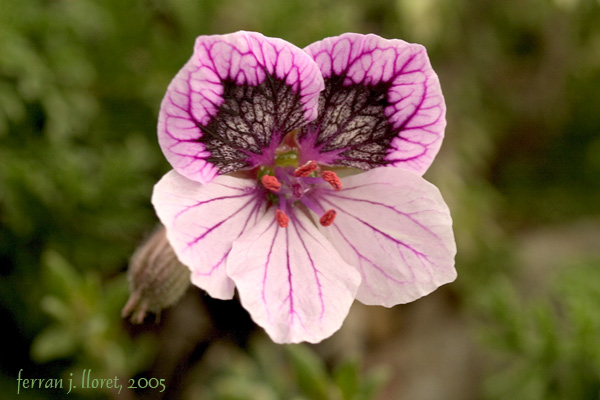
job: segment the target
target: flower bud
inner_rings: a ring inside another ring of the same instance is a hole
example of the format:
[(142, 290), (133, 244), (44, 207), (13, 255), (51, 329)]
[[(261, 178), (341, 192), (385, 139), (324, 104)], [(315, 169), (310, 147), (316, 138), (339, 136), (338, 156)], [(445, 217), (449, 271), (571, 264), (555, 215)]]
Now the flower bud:
[(122, 311), (123, 318), (131, 315), (131, 322), (142, 323), (148, 312), (159, 314), (162, 309), (172, 306), (182, 297), (190, 283), (190, 270), (179, 261), (167, 239), (165, 227), (161, 226), (152, 235), (149, 239), (136, 250), (130, 261), (128, 272), (130, 295), (129, 299)]

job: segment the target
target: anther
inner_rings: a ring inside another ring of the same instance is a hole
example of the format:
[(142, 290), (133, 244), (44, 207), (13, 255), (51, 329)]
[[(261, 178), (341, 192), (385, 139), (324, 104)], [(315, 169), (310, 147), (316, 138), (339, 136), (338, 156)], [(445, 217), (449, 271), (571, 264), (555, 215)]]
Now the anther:
[(281, 188), (281, 184), (278, 179), (274, 176), (268, 175), (264, 175), (261, 179), (262, 183), (264, 187), (273, 192), (278, 192)]
[(276, 220), (280, 227), (285, 228), (288, 226), (289, 221), (289, 217), (282, 211), (278, 209), (275, 213)]
[(336, 173), (332, 171), (323, 171), (320, 176), (334, 188), (334, 190), (338, 191), (342, 189), (342, 185), (340, 180)]
[(319, 221), (322, 226), (328, 226), (332, 225), (335, 219), (336, 215), (337, 214), (335, 210), (331, 209), (326, 212), (326, 213), (322, 215)]
[(316, 161), (313, 160), (297, 168), (294, 172), (294, 177), (307, 177), (312, 173), (318, 169), (318, 165), (317, 165)]

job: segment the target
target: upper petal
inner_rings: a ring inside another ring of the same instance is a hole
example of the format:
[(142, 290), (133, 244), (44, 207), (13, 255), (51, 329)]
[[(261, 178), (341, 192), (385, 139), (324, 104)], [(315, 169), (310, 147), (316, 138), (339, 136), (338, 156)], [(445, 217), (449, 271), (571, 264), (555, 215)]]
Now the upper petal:
[(192, 272), (191, 279), (194, 284), (205, 290), (214, 298), (229, 299), (234, 295), (234, 284), (226, 273), (225, 263), (234, 241), (255, 224), (265, 211), (264, 202), (264, 195), (257, 187), (256, 181), (228, 176), (219, 176), (206, 186), (186, 178), (175, 171), (170, 171), (155, 185), (152, 201), (159, 218), (167, 230), (167, 237), (179, 260), (190, 268)]
[(314, 119), (317, 112), (318, 93), (323, 89), (323, 80), (316, 64), (305, 52), (284, 40), (266, 37), (258, 33), (242, 31), (225, 35), (201, 36), (197, 38), (193, 55), (170, 83), (160, 108), (158, 127), (159, 142), (165, 155), (173, 167), (184, 176), (202, 183), (207, 183), (217, 175), (270, 162), (282, 135)]
[(310, 45), (305, 50), (317, 63), (325, 80), (325, 90), (321, 93), (318, 119), (302, 129), (299, 136), (303, 157), (302, 162), (313, 159), (323, 163), (368, 169), (380, 166), (396, 166), (422, 175), (427, 169), (440, 148), (446, 123), (445, 116), (445, 104), (438, 78), (431, 66), (425, 48), (417, 44), (410, 44), (401, 40), (387, 40), (373, 34), (365, 35), (348, 33), (340, 36), (328, 38)]
[(356, 298), (365, 304), (391, 306), (412, 301), (431, 292), (441, 285), (453, 281), (456, 277), (454, 262), (456, 247), (449, 210), (437, 188), (416, 174), (396, 168), (377, 168), (342, 179), (343, 190), (336, 192), (324, 188), (315, 200), (325, 209), (334, 209), (337, 213), (335, 221), (330, 227), (320, 227), (321, 231), (334, 245), (347, 262), (357, 267), (362, 275), (362, 282)]
[(272, 207), (255, 227), (235, 242), (227, 263), (228, 274), (236, 283), (242, 304), (250, 313), (254, 321), (265, 329), (272, 339), (277, 343), (319, 342), (339, 329), (349, 310), (360, 282), (360, 277), (355, 268), (347, 264), (304, 214), (292, 211), (287, 229), (276, 224), (275, 211)]

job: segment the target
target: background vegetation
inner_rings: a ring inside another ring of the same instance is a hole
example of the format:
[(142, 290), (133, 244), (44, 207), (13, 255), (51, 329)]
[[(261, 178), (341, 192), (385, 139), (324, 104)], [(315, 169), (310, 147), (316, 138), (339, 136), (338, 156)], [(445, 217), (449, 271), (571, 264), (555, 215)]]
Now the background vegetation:
[[(0, 315), (4, 340), (0, 361), (0, 394), (16, 397), (16, 376), (21, 368), (25, 377), (78, 379), (86, 368), (96, 377), (165, 379), (167, 389), (124, 390), (120, 394), (106, 390), (78, 389), (69, 398), (295, 399), (380, 399), (599, 400), (600, 394), (600, 13), (598, 0), (285, 0), (76, 0), (0, 0)], [(157, 112), (167, 84), (190, 55), (197, 35), (232, 32), (240, 29), (254, 30), (304, 46), (324, 37), (351, 31), (376, 34), (424, 44), (440, 77), (448, 108), (448, 126), (443, 150), (425, 177), (440, 187), (453, 212), (458, 248), (458, 281), (415, 303), (390, 309), (355, 306), (342, 331), (318, 346), (278, 346), (271, 343), (235, 302), (214, 301), (192, 288), (178, 305), (162, 314), (160, 322), (134, 326), (119, 316), (128, 296), (126, 272), (129, 257), (157, 223), (149, 201), (153, 184), (169, 169), (155, 138)], [(30, 389), (18, 397), (25, 399), (63, 398), (63, 391)]]

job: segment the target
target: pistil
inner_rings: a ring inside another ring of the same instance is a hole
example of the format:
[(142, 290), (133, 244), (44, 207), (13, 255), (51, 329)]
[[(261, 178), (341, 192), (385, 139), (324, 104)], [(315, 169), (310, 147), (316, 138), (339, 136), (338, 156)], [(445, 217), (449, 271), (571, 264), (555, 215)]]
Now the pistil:
[(316, 214), (322, 216), (318, 219), (321, 226), (332, 226), (337, 214), (334, 209), (324, 210), (314, 197), (318, 194), (316, 188), (326, 182), (336, 191), (343, 189), (341, 182), (335, 171), (321, 171), (319, 166), (314, 159), (299, 167), (277, 165), (271, 169), (264, 167), (265, 174), (260, 177), (261, 184), (268, 190), (267, 195), (268, 200), (276, 207), (275, 216), (277, 222), (280, 227), (285, 228), (289, 226), (289, 218), (286, 212), (288, 207), (296, 207), (301, 204)]

